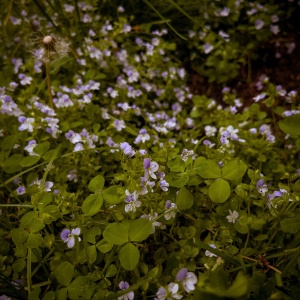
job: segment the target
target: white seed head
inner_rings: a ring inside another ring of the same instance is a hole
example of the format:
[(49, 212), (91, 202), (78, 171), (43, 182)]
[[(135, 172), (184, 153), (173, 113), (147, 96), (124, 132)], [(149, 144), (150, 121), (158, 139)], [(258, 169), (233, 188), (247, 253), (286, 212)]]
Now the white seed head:
[(45, 36), (43, 39), (43, 44), (48, 45), (52, 43), (53, 41), (54, 43), (54, 40), (52, 36)]

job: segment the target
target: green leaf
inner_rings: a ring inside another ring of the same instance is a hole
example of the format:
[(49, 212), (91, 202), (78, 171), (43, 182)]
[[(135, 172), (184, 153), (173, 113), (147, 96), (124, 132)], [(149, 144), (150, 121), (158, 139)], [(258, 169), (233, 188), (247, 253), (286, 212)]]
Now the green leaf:
[(183, 172), (185, 169), (185, 163), (182, 159), (181, 156), (177, 156), (175, 159), (168, 162), (167, 165), (169, 167), (170, 171), (175, 172)]
[(300, 134), (300, 114), (294, 114), (294, 115), (287, 117), (279, 122), (279, 128), (284, 132), (292, 136), (299, 136)]
[(176, 204), (178, 209), (180, 210), (184, 210), (188, 209), (192, 207), (194, 203), (194, 199), (193, 194), (184, 187), (182, 187), (179, 191), (176, 198)]
[(5, 151), (6, 150), (11, 150), (14, 146), (16, 143), (18, 139), (18, 136), (16, 135), (10, 135), (12, 136), (8, 136), (3, 139), (1, 143), (1, 149)]
[(206, 160), (200, 159), (202, 160), (196, 160), (194, 164), (195, 172), (203, 178), (220, 178), (221, 176), (221, 172), (220, 168), (216, 162), (212, 160)]
[(57, 277), (58, 282), (64, 286), (68, 286), (70, 283), (73, 277), (74, 273), (74, 267), (70, 262), (66, 261), (65, 261), (59, 265), (55, 270), (54, 272), (56, 279)]
[(50, 144), (49, 142), (45, 142), (40, 144), (39, 143), (36, 147), (35, 145), (33, 152), (41, 156), (45, 154), (49, 149), (50, 148)]
[(25, 258), (21, 258), (17, 259), (17, 260), (13, 262), (12, 267), (12, 269), (16, 272), (22, 272), (26, 265), (26, 263)]
[(26, 241), (29, 234), (28, 232), (24, 230), (19, 228), (14, 228), (16, 229), (12, 229), (11, 232), (12, 239), (16, 246), (20, 245), (18, 244), (22, 244)]
[(32, 211), (27, 213), (21, 218), (20, 224), (20, 228), (25, 229), (29, 229), (31, 234), (32, 233), (38, 232), (45, 227), (44, 223), (43, 222), (38, 216), (37, 212)]
[(49, 205), (45, 207), (40, 209), (40, 212), (39, 217), (45, 225), (46, 224), (51, 224), (52, 222), (57, 220), (60, 216), (60, 209), (55, 205)]
[(113, 205), (117, 204), (123, 201), (121, 197), (119, 197), (119, 192), (118, 194), (119, 188), (119, 186), (111, 186), (104, 190), (103, 191), (103, 196), (105, 201), (110, 204)]
[(297, 215), (297, 216), (290, 218), (286, 218), (284, 219), (280, 222), (281, 230), (286, 233), (290, 233), (294, 234), (298, 232), (300, 229), (300, 215)]
[(56, 291), (56, 300), (66, 300), (68, 299), (67, 288), (62, 288)]
[(111, 264), (108, 268), (106, 273), (105, 276), (106, 277), (112, 277), (116, 275), (117, 271), (117, 269), (115, 265), (113, 264)]
[(103, 233), (103, 237), (104, 237), (106, 241), (112, 244), (120, 245), (125, 243), (128, 242), (128, 230), (126, 226), (125, 226), (121, 223), (116, 223), (116, 222), (107, 225)]
[(261, 235), (257, 235), (254, 239), (256, 241), (262, 241), (270, 238), (268, 237), (270, 236), (263, 234), (259, 234)]
[(124, 269), (130, 271), (134, 269), (138, 263), (140, 256), (140, 254), (138, 250), (133, 244), (129, 243), (122, 248), (119, 254), (120, 263)]
[(247, 276), (244, 272), (240, 271), (237, 275), (232, 285), (227, 289), (225, 294), (227, 298), (228, 297), (237, 298), (244, 296), (248, 293), (249, 285), (249, 280)]
[(247, 234), (249, 230), (248, 217), (247, 213), (243, 210), (239, 212), (239, 217), (236, 223), (234, 223), (234, 227), (239, 233), (243, 234)]
[(91, 245), (86, 248), (87, 254), (88, 263), (91, 264), (92, 264), (96, 261), (97, 257), (96, 245), (95, 247), (95, 245)]
[(28, 167), (32, 166), (37, 163), (40, 159), (40, 156), (29, 156), (25, 157), (23, 160), (22, 158), (21, 165), (23, 167)]
[(95, 244), (96, 242), (95, 238), (96, 236), (101, 234), (101, 229), (98, 227), (91, 227), (93, 228), (89, 228), (86, 233), (86, 238), (89, 243)]
[(92, 192), (100, 192), (103, 188), (105, 183), (105, 179), (100, 175), (99, 175), (95, 177), (90, 181), (90, 182), (88, 186), (88, 189)]
[(84, 299), (92, 299), (92, 294), (93, 296), (95, 286), (94, 285), (91, 281), (88, 276), (77, 276), (68, 287), (68, 294), (69, 298), (67, 298), (73, 300)]
[(180, 188), (186, 185), (189, 180), (189, 176), (185, 173), (178, 173), (170, 172), (165, 178), (165, 179), (169, 184), (169, 185), (173, 187)]
[(129, 229), (129, 240), (132, 241), (136, 242), (140, 242), (148, 238), (152, 230), (152, 224), (148, 219), (144, 218), (140, 218), (131, 222)]
[(226, 163), (222, 169), (222, 178), (230, 180), (241, 180), (247, 169), (247, 165), (240, 160), (239, 159), (235, 159)]
[(21, 162), (23, 160), (23, 156), (20, 154), (15, 154), (11, 156), (4, 162), (4, 163), (2, 167), (4, 171), (4, 172), (9, 173), (13, 173), (18, 172), (22, 169)]
[(84, 213), (90, 216), (93, 216), (98, 213), (103, 203), (103, 198), (102, 194), (91, 194), (83, 201), (82, 208), (83, 213)]
[(43, 243), (43, 239), (41, 235), (41, 234), (30, 233), (28, 236), (27, 240), (26, 245), (28, 248), (37, 248)]
[(46, 161), (50, 161), (53, 157), (53, 156), (57, 151), (57, 149), (52, 149), (54, 150), (50, 150), (43, 155), (42, 158)]
[(100, 252), (105, 253), (109, 252), (113, 247), (113, 244), (109, 243), (106, 243), (98, 245), (98, 242), (96, 246), (97, 248)]
[(53, 291), (48, 291), (42, 299), (43, 300), (55, 300), (56, 299), (55, 296), (55, 292)]
[(222, 179), (219, 179), (214, 182), (214, 183), (210, 185), (209, 190), (209, 196), (212, 201), (216, 203), (223, 203), (229, 198), (230, 194), (230, 188), (229, 184), (226, 180)]

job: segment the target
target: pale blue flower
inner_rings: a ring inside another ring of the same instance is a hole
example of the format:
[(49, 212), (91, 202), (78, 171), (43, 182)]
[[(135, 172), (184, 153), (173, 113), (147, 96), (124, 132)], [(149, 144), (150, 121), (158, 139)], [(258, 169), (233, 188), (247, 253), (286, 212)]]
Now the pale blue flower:
[(188, 272), (188, 269), (186, 268), (182, 268), (177, 274), (176, 279), (181, 282), (186, 292), (189, 293), (189, 292), (194, 290), (195, 288), (195, 284), (197, 283), (197, 279), (196, 275), (192, 272)]
[(78, 236), (78, 241), (82, 241), (81, 240), (79, 236), (81, 232), (81, 229), (79, 228), (75, 228), (77, 229), (73, 229), (70, 231), (69, 229), (65, 229), (61, 232), (60, 236), (64, 243), (67, 243), (68, 248), (70, 248), (74, 247), (75, 243), (75, 237), (73, 236)]
[(163, 300), (168, 300), (177, 299), (181, 299), (183, 296), (177, 293), (179, 288), (178, 284), (172, 282), (168, 284), (167, 289), (165, 287), (161, 287), (159, 288), (157, 293), (156, 294), (158, 298), (156, 299)]
[[(133, 300), (134, 298), (134, 293), (135, 292), (131, 291), (126, 294), (118, 297), (118, 300)], [(119, 287), (121, 290), (125, 290), (129, 288), (129, 286), (128, 282), (124, 281), (122, 281), (119, 283)]]

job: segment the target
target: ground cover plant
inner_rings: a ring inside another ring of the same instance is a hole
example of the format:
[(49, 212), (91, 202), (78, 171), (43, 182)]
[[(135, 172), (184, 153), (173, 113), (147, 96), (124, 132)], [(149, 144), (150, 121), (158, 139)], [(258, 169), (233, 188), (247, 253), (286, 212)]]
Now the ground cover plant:
[[(237, 76), (252, 51), (255, 59), (259, 45), (280, 32), (284, 6), (290, 14), (298, 5), (236, 1), (197, 2), (206, 21), (195, 20), (194, 10), (183, 6), (180, 1), (169, 1), (166, 12), (154, 1), (85, 1), (27, 1), (1, 3), (1, 20), (0, 122), (0, 299), (295, 299), (299, 298), (300, 208), (300, 169), (299, 160), (300, 138), (300, 105), (297, 90), (286, 89), (263, 74), (252, 83), (254, 97), (242, 98), (228, 80)], [(218, 99), (192, 92), (189, 75), (181, 59), (186, 52), (198, 72), (210, 82), (220, 83)], [(181, 29), (172, 21), (172, 14), (179, 14), (194, 24), (190, 31)], [(240, 32), (244, 30), (256, 38), (251, 42)], [(285, 39), (282, 55), (290, 54)], [(142, 21), (138, 8), (143, 16), (149, 11), (149, 18)]]

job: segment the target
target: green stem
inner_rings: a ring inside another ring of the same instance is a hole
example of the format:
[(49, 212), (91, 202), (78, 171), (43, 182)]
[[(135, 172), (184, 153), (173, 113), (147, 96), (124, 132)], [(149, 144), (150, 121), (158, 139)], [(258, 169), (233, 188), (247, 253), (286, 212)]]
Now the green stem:
[(28, 205), (16, 204), (0, 204), (0, 207), (24, 207), (33, 208), (33, 206), (32, 205)]
[(48, 61), (45, 63), (46, 71), (47, 87), (49, 96), (49, 103), (51, 108), (53, 108), (53, 100), (51, 88), (51, 84), (50, 69), (50, 64)]
[(32, 276), (31, 271), (31, 267), (32, 255), (31, 248), (28, 248), (27, 261), (27, 285), (28, 293), (30, 293), (31, 292), (32, 284), (31, 280)]

